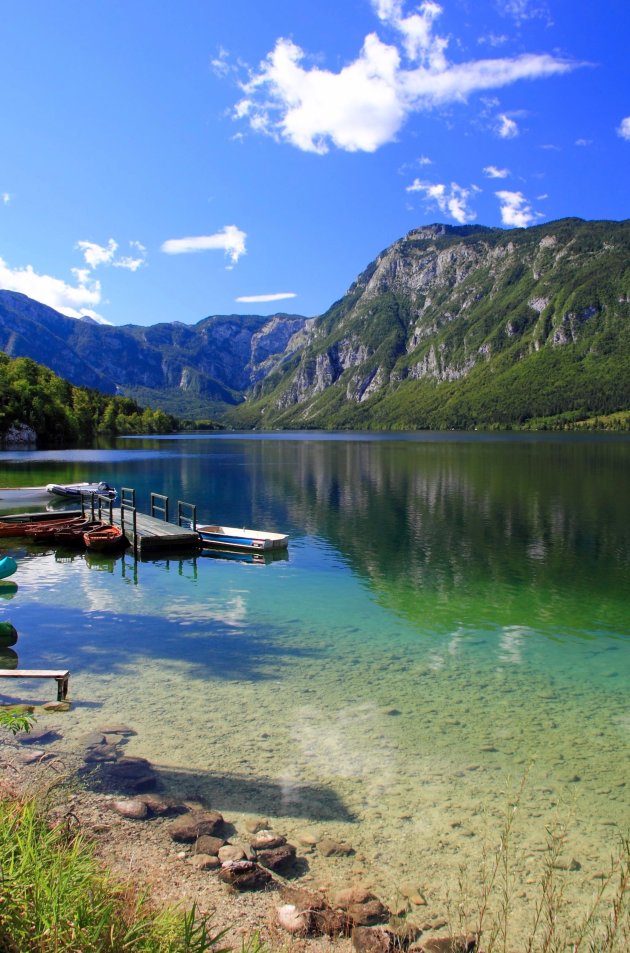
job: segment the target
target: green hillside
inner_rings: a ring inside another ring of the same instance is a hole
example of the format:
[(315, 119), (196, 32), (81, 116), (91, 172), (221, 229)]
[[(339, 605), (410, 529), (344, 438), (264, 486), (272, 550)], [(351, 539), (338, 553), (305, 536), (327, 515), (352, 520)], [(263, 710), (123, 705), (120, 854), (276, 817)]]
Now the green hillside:
[(180, 421), (160, 410), (144, 409), (130, 398), (105, 395), (95, 390), (74, 386), (29, 358), (11, 358), (0, 351), (0, 444), (11, 427), (22, 425), (30, 428), (36, 433), (38, 446), (48, 446), (91, 443), (97, 435), (114, 435), (120, 433), (145, 433), (172, 432), (180, 429)]
[[(386, 251), (359, 277), (346, 296), (317, 321), (308, 345), (255, 388), (249, 403), (230, 412), (229, 420), (245, 426), (389, 429), (558, 426), (630, 410), (630, 222), (585, 222), (571, 218), (524, 230), (433, 227), (414, 231)], [(623, 412), (616, 425), (627, 426)]]

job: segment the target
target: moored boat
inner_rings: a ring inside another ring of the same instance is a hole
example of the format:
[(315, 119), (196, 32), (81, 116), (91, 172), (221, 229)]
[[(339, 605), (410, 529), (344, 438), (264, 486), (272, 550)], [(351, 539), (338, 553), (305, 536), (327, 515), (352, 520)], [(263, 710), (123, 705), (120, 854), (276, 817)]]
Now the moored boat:
[(116, 498), (117, 494), (116, 489), (110, 486), (107, 482), (102, 481), (97, 483), (82, 482), (84, 483), (63, 484), (49, 483), (46, 488), (48, 494), (69, 499), (80, 499), (82, 494), (90, 494), (94, 495), (105, 496), (112, 500)]
[(94, 521), (80, 517), (73, 520), (54, 525), (38, 526), (33, 524), (26, 535), (35, 543), (53, 543), (61, 545), (84, 545), (83, 536), (85, 532), (100, 528), (105, 525), (100, 521)]
[(269, 550), (286, 549), (288, 545), (288, 535), (245, 528), (239, 528), (216, 525), (205, 525), (196, 527), (203, 547), (214, 547), (228, 549), (265, 551)]
[(12, 556), (5, 556), (0, 559), (0, 579), (5, 579), (12, 575), (17, 569), (17, 562)]
[(128, 545), (128, 541), (119, 527), (112, 525), (103, 525), (103, 526), (84, 532), (83, 536), (83, 540), (88, 550), (98, 552), (109, 553), (119, 551)]
[(21, 487), (0, 487), (0, 505), (4, 507), (41, 502), (49, 498), (47, 486), (31, 486)]
[(62, 528), (79, 522), (83, 522), (85, 518), (74, 516), (65, 518), (60, 516), (52, 519), (36, 519), (30, 520), (26, 518), (14, 519), (8, 518), (0, 519), (0, 537), (23, 537), (53, 529)]

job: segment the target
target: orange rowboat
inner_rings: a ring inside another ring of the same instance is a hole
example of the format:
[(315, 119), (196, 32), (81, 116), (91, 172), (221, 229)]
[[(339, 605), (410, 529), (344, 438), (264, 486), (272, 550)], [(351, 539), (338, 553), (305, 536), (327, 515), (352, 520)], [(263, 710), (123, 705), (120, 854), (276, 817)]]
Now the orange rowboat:
[(128, 541), (119, 527), (111, 525), (100, 527), (84, 533), (83, 536), (84, 543), (88, 550), (92, 551), (108, 553), (118, 551), (128, 545)]

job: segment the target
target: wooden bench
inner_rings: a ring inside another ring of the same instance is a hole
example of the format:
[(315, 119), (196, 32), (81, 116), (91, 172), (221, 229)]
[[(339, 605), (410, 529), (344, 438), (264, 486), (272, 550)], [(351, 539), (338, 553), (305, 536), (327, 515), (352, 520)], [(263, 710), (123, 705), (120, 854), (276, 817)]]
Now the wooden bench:
[(49, 670), (13, 669), (0, 669), (0, 677), (17, 678), (54, 678), (57, 683), (57, 700), (60, 701), (66, 699), (68, 691), (69, 671)]

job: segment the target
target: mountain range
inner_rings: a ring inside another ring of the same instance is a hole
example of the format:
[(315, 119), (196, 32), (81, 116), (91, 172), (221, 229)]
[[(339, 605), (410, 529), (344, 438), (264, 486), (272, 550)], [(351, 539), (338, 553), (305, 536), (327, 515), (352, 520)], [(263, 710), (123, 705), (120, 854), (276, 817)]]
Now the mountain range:
[(67, 317), (16, 292), (0, 291), (0, 349), (12, 356), (29, 356), (75, 384), (133, 397), (140, 402), (185, 417), (217, 416), (233, 426), (267, 428), (319, 427), (404, 429), (559, 424), (630, 409), (630, 220), (593, 222), (565, 219), (525, 229), (432, 225), (415, 229), (383, 251), (355, 280), (346, 294), (317, 319), (290, 314), (209, 316), (191, 326), (177, 321), (150, 326), (130, 325), (115, 327)]

